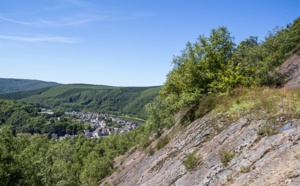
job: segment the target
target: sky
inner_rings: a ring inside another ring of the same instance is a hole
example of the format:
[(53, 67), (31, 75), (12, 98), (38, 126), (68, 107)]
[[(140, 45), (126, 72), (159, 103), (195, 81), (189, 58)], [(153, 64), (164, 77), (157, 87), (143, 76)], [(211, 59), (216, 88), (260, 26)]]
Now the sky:
[(300, 16), (300, 0), (294, 0), (168, 0), (25, 0), (0, 0), (0, 78), (11, 78), (32, 79), (57, 82), (65, 84), (78, 83), (118, 86), (150, 86), (161, 85), (166, 81), (166, 76), (172, 69), (172, 60), (174, 56), (180, 55), (187, 41), (194, 42), (199, 35), (209, 36), (211, 29), (226, 26), (234, 37), (237, 44), (251, 35), (256, 36), (262, 41), (269, 32), (277, 26), (284, 27)]

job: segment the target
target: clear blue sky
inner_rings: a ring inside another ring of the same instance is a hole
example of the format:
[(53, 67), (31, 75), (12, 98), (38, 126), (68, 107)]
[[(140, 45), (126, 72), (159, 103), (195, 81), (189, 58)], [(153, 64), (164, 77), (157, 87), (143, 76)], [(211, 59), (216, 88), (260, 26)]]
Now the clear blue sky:
[(169, 0), (25, 0), (1, 0), (0, 5), (0, 77), (9, 78), (35, 79), (63, 83), (82, 83), (121, 86), (143, 86), (162, 85), (165, 81), (167, 73), (172, 69), (171, 61), (174, 55), (180, 55), (180, 51), (184, 48), (187, 41), (194, 42), (199, 35), (209, 35), (211, 29), (226, 25), (237, 43), (251, 35), (258, 36), (262, 41), (269, 31), (278, 26), (284, 27), (300, 16), (300, 0), (294, 0)]

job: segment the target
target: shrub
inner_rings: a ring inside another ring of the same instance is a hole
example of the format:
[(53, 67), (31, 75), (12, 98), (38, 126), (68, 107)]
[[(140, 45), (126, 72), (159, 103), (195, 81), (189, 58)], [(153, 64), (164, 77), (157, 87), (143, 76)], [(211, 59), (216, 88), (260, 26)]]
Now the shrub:
[(234, 157), (235, 156), (233, 152), (224, 150), (222, 150), (219, 152), (219, 156), (220, 160), (224, 166), (227, 166), (228, 164)]
[(259, 137), (270, 136), (275, 135), (279, 133), (279, 131), (276, 127), (274, 119), (273, 122), (268, 122), (260, 127), (257, 131), (257, 135), (261, 136)]
[(198, 118), (203, 116), (215, 108), (218, 102), (218, 96), (216, 95), (210, 95), (203, 97), (199, 102), (197, 109), (195, 112), (195, 117)]
[(191, 152), (193, 153), (189, 153), (186, 157), (184, 161), (183, 159), (183, 162), (182, 162), (185, 166), (187, 170), (191, 170), (195, 168), (199, 161), (203, 159), (202, 158), (201, 156), (196, 156), (196, 152)]
[(165, 146), (167, 143), (168, 145), (169, 140), (169, 136), (167, 135), (165, 136), (161, 139), (160, 140), (157, 144), (156, 147), (157, 150), (159, 150)]
[(148, 152), (149, 152), (150, 157), (151, 156), (155, 153), (155, 149), (151, 147), (150, 147)]
[(242, 166), (240, 172), (243, 173), (247, 173), (251, 171), (251, 166)]

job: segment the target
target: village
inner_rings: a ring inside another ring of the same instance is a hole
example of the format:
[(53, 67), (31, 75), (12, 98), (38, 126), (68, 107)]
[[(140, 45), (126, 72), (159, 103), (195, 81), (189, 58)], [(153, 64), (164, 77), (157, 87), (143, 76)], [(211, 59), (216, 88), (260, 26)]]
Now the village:
[[(119, 135), (121, 135), (136, 128), (139, 124), (134, 122), (128, 121), (125, 120), (117, 117), (107, 116), (106, 114), (92, 113), (84, 113), (72, 111), (73, 112), (65, 112), (64, 114), (73, 118), (74, 118), (74, 121), (79, 122), (83, 122), (91, 128), (92, 130), (87, 129), (82, 132), (84, 132), (84, 136), (88, 138), (95, 138), (106, 137), (110, 135), (118, 132)], [(58, 136), (57, 134), (53, 133), (51, 136), (52, 139), (57, 139), (61, 140), (65, 138), (69, 138), (71, 139), (77, 135), (71, 135), (67, 134), (64, 136)]]

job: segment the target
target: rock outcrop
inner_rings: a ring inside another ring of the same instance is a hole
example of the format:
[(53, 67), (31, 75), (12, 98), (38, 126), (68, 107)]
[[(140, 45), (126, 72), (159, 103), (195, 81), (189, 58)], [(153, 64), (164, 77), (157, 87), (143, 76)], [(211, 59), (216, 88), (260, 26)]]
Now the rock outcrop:
[[(227, 121), (226, 116), (213, 116), (209, 114), (204, 117), (197, 120), (185, 127), (178, 124), (164, 134), (172, 137), (167, 145), (152, 155), (148, 154), (148, 149), (155, 148), (156, 144), (163, 136), (152, 143), (151, 147), (145, 150), (137, 150), (130, 154), (125, 155), (118, 160), (123, 159), (123, 163), (119, 163), (118, 170), (109, 177), (104, 180), (102, 185), (109, 183), (115, 185), (133, 186), (135, 185), (154, 186), (164, 186), (168, 185), (172, 186), (197, 185), (266, 185), (300, 185), (300, 119), (291, 118), (287, 120), (283, 117), (277, 119), (281, 124), (281, 128), (278, 134), (270, 136), (262, 136), (256, 131), (268, 121), (242, 118), (235, 121)], [(196, 152), (195, 157), (201, 157), (192, 170), (187, 170), (183, 163), (184, 160), (190, 152)], [(232, 153), (233, 157), (226, 166), (221, 162), (220, 157), (224, 152)]]
[(292, 88), (299, 87), (300, 85), (300, 55), (296, 53), (293, 55), (282, 64), (278, 70), (287, 77), (285, 80), (286, 84), (285, 85), (286, 88)]
[[(145, 149), (134, 149), (126, 154), (115, 159), (117, 170), (111, 175), (102, 181), (102, 185), (140, 186), (192, 186), (196, 185), (203, 186), (236, 185), (238, 186), (243, 185), (255, 186), (260, 185), (286, 185), (295, 186), (300, 185), (300, 121), (299, 114), (292, 113), (292, 117), (279, 112), (263, 117), (252, 117), (242, 116), (236, 119), (225, 113), (217, 113), (212, 112), (202, 117), (187, 125), (183, 125), (181, 121), (184, 117), (176, 116), (177, 124), (170, 129), (164, 132), (162, 136), (154, 141), (150, 146)], [(295, 88), (300, 86), (300, 56), (295, 53), (278, 69), (281, 73), (287, 76), (285, 88)], [(156, 144), (166, 136), (171, 140), (162, 148), (155, 151)], [(185, 162), (191, 154), (195, 157), (192, 165), (186, 166)], [(292, 94), (293, 103), (298, 105), (299, 99), (294, 99), (297, 94)], [(282, 97), (281, 103), (287, 102), (286, 97)], [(275, 106), (284, 111), (282, 104)], [(299, 108), (295, 107), (293, 112), (299, 112)], [(187, 109), (185, 113), (181, 113), (181, 116), (185, 116)], [(267, 101), (265, 107), (269, 108)], [(271, 127), (276, 125), (276, 130)], [(268, 113), (267, 109), (263, 112)]]

